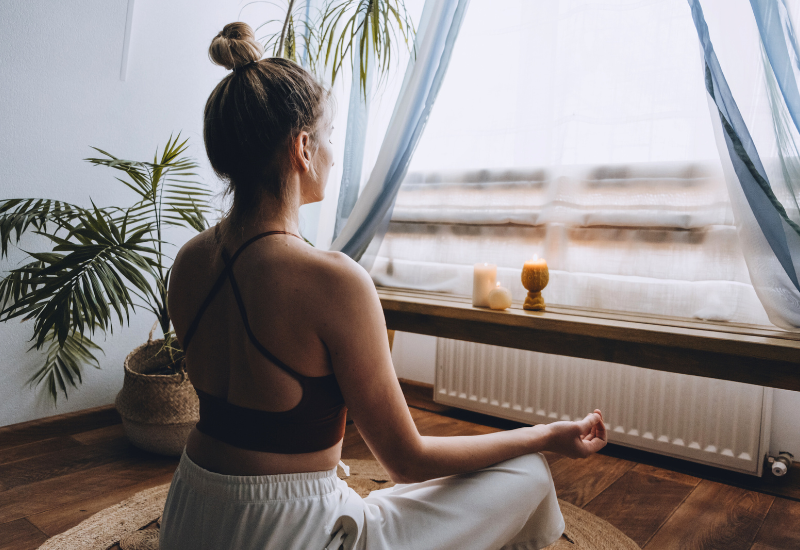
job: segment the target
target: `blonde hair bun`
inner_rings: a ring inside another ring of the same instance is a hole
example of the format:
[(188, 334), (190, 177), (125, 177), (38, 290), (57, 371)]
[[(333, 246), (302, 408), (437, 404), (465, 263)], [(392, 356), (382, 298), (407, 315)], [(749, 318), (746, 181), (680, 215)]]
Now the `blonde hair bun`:
[(209, 57), (213, 63), (220, 65), (229, 70), (233, 70), (246, 64), (260, 60), (263, 55), (263, 47), (255, 38), (254, 31), (248, 24), (240, 22), (226, 24), (221, 32), (214, 37), (209, 48)]

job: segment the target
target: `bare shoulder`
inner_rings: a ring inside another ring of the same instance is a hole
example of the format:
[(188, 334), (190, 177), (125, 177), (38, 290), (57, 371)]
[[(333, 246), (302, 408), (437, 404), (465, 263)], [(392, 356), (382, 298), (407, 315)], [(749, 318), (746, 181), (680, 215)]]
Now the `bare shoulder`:
[(173, 276), (181, 276), (185, 273), (193, 273), (199, 267), (204, 265), (207, 271), (210, 261), (212, 261), (218, 253), (218, 245), (216, 240), (214, 228), (212, 227), (201, 232), (185, 243), (180, 249), (173, 263)]
[[(354, 260), (339, 252), (323, 252), (315, 259), (319, 267), (312, 280), (318, 285), (309, 295), (307, 315), (312, 316), (317, 334), (328, 348), (337, 377), (343, 374), (343, 368), (353, 373), (360, 369), (359, 365), (372, 373), (379, 358), (387, 359), (388, 347), (383, 310), (374, 284), (368, 272)], [(387, 364), (391, 365), (391, 359), (389, 355)]]
[(307, 257), (303, 280), (302, 301), (305, 315), (313, 319), (319, 334), (326, 340), (347, 327), (352, 327), (367, 316), (374, 317), (382, 313), (378, 296), (372, 279), (364, 268), (343, 253), (310, 249)]
[(354, 296), (375, 293), (374, 285), (370, 276), (366, 270), (355, 261), (343, 253), (334, 251), (322, 251), (314, 250), (309, 259), (313, 266), (315, 277), (324, 282), (324, 286), (327, 292), (331, 294), (334, 302), (338, 302), (338, 298), (349, 298)]
[(195, 236), (182, 246), (174, 260), (169, 281), (169, 305), (171, 312), (179, 314), (184, 307), (191, 309), (198, 300), (203, 300), (200, 296), (208, 291), (213, 279), (220, 270), (218, 246), (213, 228), (204, 231)]

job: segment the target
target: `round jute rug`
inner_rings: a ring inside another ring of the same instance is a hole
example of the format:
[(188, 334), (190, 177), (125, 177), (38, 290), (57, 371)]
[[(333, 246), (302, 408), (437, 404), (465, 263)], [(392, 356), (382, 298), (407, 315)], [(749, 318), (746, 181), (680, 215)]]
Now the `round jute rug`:
[[(121, 550), (158, 550), (158, 527), (169, 487), (165, 484), (137, 493), (133, 497), (101, 511), (69, 530), (46, 541), (38, 550), (106, 550), (119, 542)], [(559, 498), (559, 502), (566, 525), (564, 535), (552, 545), (547, 550), (641, 550), (636, 543), (607, 522)], [(388, 475), (376, 460), (347, 460), (351, 476), (342, 478), (361, 496), (365, 497), (374, 490), (393, 486)]]

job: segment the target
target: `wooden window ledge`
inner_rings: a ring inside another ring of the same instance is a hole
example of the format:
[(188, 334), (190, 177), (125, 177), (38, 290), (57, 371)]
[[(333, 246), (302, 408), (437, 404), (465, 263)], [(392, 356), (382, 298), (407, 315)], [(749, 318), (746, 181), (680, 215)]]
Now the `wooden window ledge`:
[(618, 363), (657, 370), (734, 381), (763, 386), (800, 391), (800, 333), (784, 331), (771, 327), (584, 309), (560, 306), (548, 306), (546, 311), (525, 311), (518, 302), (509, 310), (501, 311), (472, 307), (470, 298), (442, 293), (378, 287), (388, 329), (560, 355)]

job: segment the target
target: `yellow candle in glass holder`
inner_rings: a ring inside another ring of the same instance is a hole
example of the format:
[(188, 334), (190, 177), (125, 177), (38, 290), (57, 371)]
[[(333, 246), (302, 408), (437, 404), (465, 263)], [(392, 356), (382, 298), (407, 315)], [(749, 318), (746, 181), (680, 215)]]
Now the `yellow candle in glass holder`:
[(545, 303), (541, 295), (541, 291), (546, 287), (549, 281), (549, 272), (546, 260), (540, 259), (535, 255), (533, 259), (525, 262), (523, 266), (521, 278), (523, 286), (529, 291), (522, 308), (529, 310), (545, 310)]

